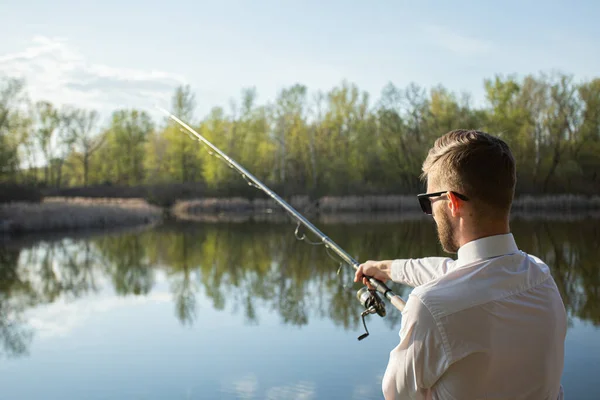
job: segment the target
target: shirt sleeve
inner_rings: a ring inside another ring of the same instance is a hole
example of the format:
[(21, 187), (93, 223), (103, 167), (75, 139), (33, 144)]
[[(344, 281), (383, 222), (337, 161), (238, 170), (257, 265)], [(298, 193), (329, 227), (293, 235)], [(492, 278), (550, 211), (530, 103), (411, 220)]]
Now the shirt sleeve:
[(418, 297), (411, 295), (403, 312), (401, 329), (399, 334), (400, 342), (390, 353), (389, 360), (382, 383), (382, 389), (386, 400), (397, 399), (429, 399), (431, 395), (431, 390), (434, 385), (446, 371), (450, 364), (445, 348), (442, 335), (432, 315)]
[(445, 257), (426, 257), (428, 258), (410, 259), (398, 259), (393, 261), (391, 265), (391, 279), (393, 282), (400, 283), (413, 287), (420, 286), (446, 273), (451, 265), (455, 262), (453, 259)]

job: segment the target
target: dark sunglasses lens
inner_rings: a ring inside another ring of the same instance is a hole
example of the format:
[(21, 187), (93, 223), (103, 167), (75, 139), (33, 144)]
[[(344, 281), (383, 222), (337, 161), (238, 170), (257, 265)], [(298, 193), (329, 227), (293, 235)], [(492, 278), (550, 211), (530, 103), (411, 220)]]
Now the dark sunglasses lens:
[(430, 199), (427, 197), (420, 197), (419, 200), (422, 210), (425, 214), (431, 215), (432, 213), (432, 205)]

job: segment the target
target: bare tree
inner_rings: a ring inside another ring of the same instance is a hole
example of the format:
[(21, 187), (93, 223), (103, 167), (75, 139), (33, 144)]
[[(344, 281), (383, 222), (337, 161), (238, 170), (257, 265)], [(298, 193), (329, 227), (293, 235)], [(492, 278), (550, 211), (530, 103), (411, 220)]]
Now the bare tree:
[(35, 104), (36, 123), (35, 138), (40, 150), (44, 157), (44, 184), (48, 185), (50, 180), (50, 165), (52, 157), (52, 140), (60, 123), (58, 113), (52, 104), (46, 101), (40, 101)]
[(89, 111), (80, 109), (74, 112), (72, 124), (70, 126), (75, 148), (78, 157), (82, 163), (83, 171), (83, 183), (86, 187), (89, 182), (89, 170), (90, 158), (94, 153), (104, 142), (106, 138), (106, 134), (96, 134), (95, 129), (99, 118), (98, 113), (94, 110)]
[(63, 173), (63, 167), (70, 153), (72, 152), (75, 141), (75, 137), (72, 129), (75, 120), (76, 110), (68, 106), (64, 106), (58, 113), (58, 120), (59, 122), (55, 141), (56, 151), (51, 163), (53, 171), (54, 183), (59, 189), (62, 183)]

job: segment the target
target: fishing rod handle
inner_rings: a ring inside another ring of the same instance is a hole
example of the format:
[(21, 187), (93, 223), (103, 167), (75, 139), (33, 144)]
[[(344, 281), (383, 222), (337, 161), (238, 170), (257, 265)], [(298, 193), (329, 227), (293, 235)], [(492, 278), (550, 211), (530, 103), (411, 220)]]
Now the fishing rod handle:
[(395, 307), (400, 311), (404, 311), (403, 310), (405, 306), (405, 301), (399, 296), (395, 294), (392, 290), (388, 288), (386, 284), (372, 277), (368, 277), (369, 282), (376, 290), (384, 295), (391, 303)]
[[(377, 291), (381, 293), (390, 301), (392, 305), (400, 311), (403, 311), (406, 303), (401, 297), (397, 295), (383, 282), (372, 277), (366, 275), (363, 277), (367, 278), (372, 287), (374, 287)], [(350, 258), (352, 261), (352, 265), (354, 269), (358, 269), (360, 265), (356, 260)]]
[(406, 303), (405, 302), (400, 296), (396, 295), (389, 299), (392, 305), (400, 311), (402, 312), (404, 308)]

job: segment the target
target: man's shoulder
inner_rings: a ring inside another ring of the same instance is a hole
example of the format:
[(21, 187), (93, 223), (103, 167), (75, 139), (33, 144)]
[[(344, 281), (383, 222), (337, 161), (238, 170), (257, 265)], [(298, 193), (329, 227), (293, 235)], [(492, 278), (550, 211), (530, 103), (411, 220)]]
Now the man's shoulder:
[(464, 265), (457, 263), (456, 267), (445, 274), (421, 286), (415, 288), (411, 294), (419, 299), (429, 310), (436, 319), (527, 290), (540, 283), (550, 277), (549, 267), (539, 258), (520, 251), (517, 253)]

